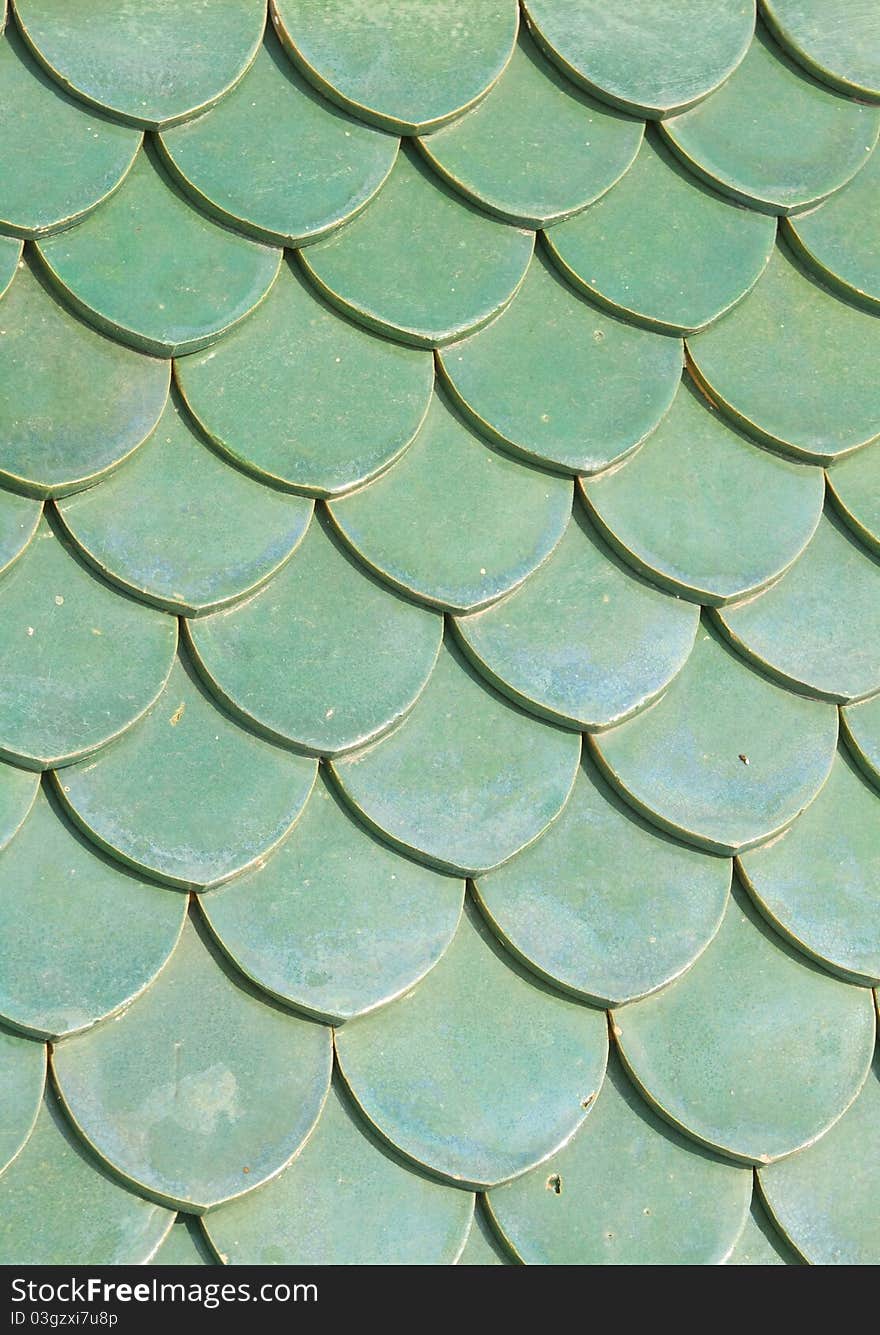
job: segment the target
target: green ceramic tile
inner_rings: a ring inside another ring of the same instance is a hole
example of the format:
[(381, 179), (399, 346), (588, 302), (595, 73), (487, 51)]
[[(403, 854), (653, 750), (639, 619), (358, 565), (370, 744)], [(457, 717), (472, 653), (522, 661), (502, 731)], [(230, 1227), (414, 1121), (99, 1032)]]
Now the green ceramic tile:
[(167, 176), (151, 146), (144, 145), (122, 186), (103, 207), (70, 231), (38, 243), (39, 254), (51, 282), (85, 319), (107, 334), (142, 351), (161, 357), (198, 350), (238, 323), (263, 299), (276, 277), (281, 259), (279, 251), (224, 228), (197, 211)]
[(801, 1260), (773, 1226), (756, 1194), (753, 1194), (751, 1209), (744, 1228), (733, 1250), (725, 1263), (731, 1265), (771, 1265), (802, 1264)]
[(532, 260), (523, 286), (505, 312), (492, 325), (443, 351), (438, 364), (458, 406), (482, 433), (529, 459), (575, 473), (594, 473), (625, 457), (643, 441), (670, 407), (681, 372), (682, 354), (680, 342), (628, 326), (589, 305), (562, 280), (539, 251)]
[(261, 0), (225, 0), (219, 4), (196, 0), (137, 0), (120, 6), (116, 0), (78, 0), (73, 7), (64, 0), (17, 0), (15, 12), (30, 46), (55, 80), (87, 102), (93, 103), (134, 124), (154, 128), (194, 116), (219, 99), (238, 81), (255, 56), (266, 18)]
[(830, 510), (823, 516), (805, 551), (778, 583), (756, 597), (718, 611), (718, 622), (739, 652), (795, 690), (805, 689), (810, 695), (843, 703), (865, 697), (880, 690), (880, 563), (852, 535)]
[(592, 748), (606, 776), (638, 810), (659, 826), (708, 850), (724, 853), (744, 852), (785, 829), (815, 797), (827, 779), (833, 759), (837, 735), (837, 716), (833, 705), (793, 694), (753, 671), (703, 624), (688, 663), (658, 704), (644, 713), (592, 739)]
[(730, 860), (702, 853), (658, 833), (615, 796), (589, 762), (584, 763), (564, 811), (545, 835), (502, 867), (475, 881), (476, 898), (494, 929), (516, 956), (551, 982), (600, 1006), (620, 1005), (657, 990), (686, 970), (707, 946), (718, 929), (725, 910), (731, 878)]
[(880, 18), (873, 0), (763, 0), (764, 16), (778, 37), (797, 60), (820, 79), (856, 97), (867, 100), (880, 100)]
[(22, 237), (37, 237), (72, 225), (98, 206), (119, 186), (130, 168), (142, 138), (138, 132), (113, 121), (69, 97), (31, 58), (14, 24), (9, 24), (0, 45), (0, 114), (5, 130), (0, 147), (0, 221), (3, 231)]
[(165, 132), (158, 141), (168, 168), (200, 207), (226, 223), (273, 245), (293, 245), (315, 240), (356, 215), (382, 185), (398, 152), (395, 138), (349, 117), (318, 96), (291, 64), (270, 28), (256, 60), (238, 87), (203, 116)]
[(190, 919), (171, 958), (155, 983), (114, 1022), (60, 1042), (53, 1051), (53, 1067), (64, 1108), (93, 1152), (142, 1194), (196, 1213), (249, 1192), (274, 1176), (303, 1144), (317, 1120), (328, 1089), (332, 1057), (331, 1030), (275, 1008), (247, 988), (208, 947), (200, 929)]
[(488, 1200), (493, 1219), (507, 1241), (526, 1264), (577, 1265), (717, 1265), (727, 1258), (743, 1225), (752, 1190), (752, 1173), (704, 1151), (664, 1123), (639, 1096), (613, 1055), (597, 1104), (586, 1124), (562, 1151), (528, 1174), (489, 1193)]
[(741, 871), (759, 908), (794, 945), (843, 977), (870, 985), (880, 982), (880, 918), (878, 896), (880, 881), (880, 834), (876, 793), (867, 785), (844, 749), (837, 756), (827, 783), (815, 801), (783, 836), (741, 858)]
[(470, 1231), (465, 1246), (457, 1261), (458, 1265), (505, 1265), (514, 1263), (512, 1256), (504, 1247), (499, 1236), (488, 1219), (481, 1203), (484, 1198), (478, 1196)]
[(773, 214), (796, 213), (822, 200), (848, 182), (866, 162), (880, 132), (880, 111), (842, 96), (811, 78), (802, 68), (792, 62), (759, 25), (747, 56), (728, 82), (703, 103), (663, 124), (665, 136), (690, 169), (729, 196), (761, 211)]
[(0, 480), (32, 496), (62, 495), (94, 483), (136, 449), (155, 427), (167, 399), (170, 369), (168, 363), (124, 347), (101, 335), (73, 315), (50, 294), (42, 278), (24, 263), (0, 303), (0, 435), (3, 441)]
[(443, 632), (442, 617), (403, 598), (368, 575), (343, 548), (323, 517), (314, 520), (303, 542), (289, 562), (255, 597), (232, 609), (188, 624), (188, 635), (197, 664), (216, 695), (230, 711), (271, 738), (314, 754), (336, 755), (374, 740), (403, 718), (419, 698), (434, 668)]
[(440, 959), (455, 934), (463, 900), (464, 883), (403, 857), (379, 841), (355, 821), (330, 784), (321, 777), (291, 834), (263, 866), (204, 896), (200, 904), (213, 933), (241, 971), (271, 995), (318, 1018), (335, 1024), (390, 1002), (416, 984)]
[(466, 116), (418, 142), (421, 149), (434, 168), (466, 197), (514, 224), (538, 228), (581, 210), (604, 193), (630, 166), (642, 137), (643, 123), (604, 107), (576, 88), (543, 57), (523, 26), (512, 58), (501, 78), (481, 104)]
[(0, 761), (0, 850), (4, 847), (20, 828), (32, 806), (38, 792), (40, 780), (39, 775)]
[(777, 1225), (811, 1265), (876, 1265), (880, 1256), (880, 1220), (876, 1207), (880, 1178), (880, 1064), (876, 1063), (852, 1107), (820, 1141), (800, 1154), (760, 1171), (761, 1191)]
[(370, 568), (401, 591), (432, 606), (460, 614), (486, 606), (519, 585), (550, 556), (563, 535), (571, 513), (572, 487), (570, 479), (525, 465), (498, 451), (468, 427), (442, 396), (435, 396), (415, 442), (394, 467), (367, 487), (330, 505), (331, 518), (347, 543)]
[(187, 413), (172, 394), (154, 434), (118, 472), (100, 485), (63, 500), (58, 507), (63, 525), (82, 554), (103, 576), (139, 597), (177, 614), (201, 615), (233, 602), (258, 588), (284, 564), (304, 536), (313, 508), (308, 500), (271, 489), (226, 464), (208, 447)]
[(603, 1080), (607, 1051), (606, 1023), (603, 1013), (563, 997), (517, 969), (510, 957), (504, 957), (475, 911), (467, 907), (454, 942), (442, 960), (410, 995), (374, 1014), (351, 1022), (336, 1035), (337, 1052), (345, 1081), (366, 1118), (397, 1150), (441, 1176), (463, 1185), (486, 1187), (516, 1176), (540, 1163), (566, 1143), (588, 1115)]
[(329, 302), (368, 327), (409, 344), (424, 347), (443, 345), (492, 319), (508, 302), (522, 281), (534, 244), (533, 232), (507, 225), (475, 208), (440, 180), (411, 148), (400, 152), (388, 180), (376, 198), (348, 227), (309, 247), (301, 256), (306, 271)]
[[(0, 0), (0, 246), (0, 938), (0, 1260), (13, 1264), (790, 1264), (876, 1261), (876, 1079), (865, 1086), (877, 1017), (880, 758), (880, 629), (873, 586), (880, 552), (880, 272), (876, 244), (880, 23), (865, 0), (763, 0), (757, 37), (754, 0), (432, 0)], [(628, 1069), (604, 1082), (609, 1006)], [(39, 1124), (49, 1039), (58, 1071)]]
[(830, 463), (880, 435), (880, 411), (873, 383), (864, 371), (880, 354), (880, 321), (831, 294), (794, 261), (785, 248), (777, 247), (765, 272), (746, 301), (710, 329), (691, 338), (688, 345), (695, 376), (713, 400), (749, 434), (812, 462)]
[(698, 101), (729, 76), (743, 58), (754, 28), (754, 0), (680, 0), (672, 7), (661, 0), (630, 0), (625, 9), (596, 0), (524, 0), (524, 10), (539, 41), (567, 74), (616, 105), (650, 117), (664, 116)]
[(842, 732), (857, 762), (876, 786), (880, 786), (880, 695), (864, 702), (843, 708), (841, 712), (841, 726)]
[(434, 377), (431, 353), (388, 342), (341, 318), (319, 298), (295, 265), (284, 263), (271, 293), (252, 317), (211, 349), (177, 360), (175, 377), (190, 409), (217, 447), (243, 468), (276, 485), (324, 497), (342, 494), (382, 473), (410, 444), (428, 409)]
[(830, 468), (827, 474), (828, 490), (839, 512), (861, 540), (876, 553), (880, 554), (880, 448), (872, 446), (849, 456)]
[(656, 698), (685, 664), (692, 648), (699, 619), (699, 609), (670, 597), (630, 573), (607, 548), (577, 503), (565, 533), (551, 557), (515, 591), (481, 612), (457, 618), (453, 624), (461, 647), (480, 673), (499, 690), (538, 715), (591, 731), (601, 730), (635, 714)]
[(5, 1266), (101, 1266), (142, 1264), (146, 1262), (172, 1226), (173, 1214), (127, 1189), (97, 1162), (70, 1127), (52, 1094), (42, 1104), (34, 1131), (18, 1159), (0, 1177), (0, 1262)]
[(580, 736), (532, 717), (490, 689), (448, 642), (442, 649), (430, 681), (409, 717), (389, 736), (361, 752), (332, 763), (332, 771), (348, 801), (366, 823), (397, 846), (434, 866), (464, 875), (474, 875), (499, 865), (539, 836), (560, 813), (572, 789), (580, 752)]
[(22, 256), (23, 242), (13, 237), (0, 235), (0, 298), (4, 295), (15, 274)]
[(144, 719), (98, 757), (69, 767), (56, 777), (56, 788), (73, 821), (110, 856), (172, 885), (194, 889), (217, 884), (251, 867), (279, 842), (302, 810), (314, 782), (316, 762), (280, 749), (236, 724), (212, 703), (184, 663), (177, 660), (162, 693)]
[(180, 1266), (217, 1265), (217, 1259), (212, 1255), (198, 1221), (191, 1216), (180, 1214), (174, 1221), (165, 1238), (154, 1255), (149, 1259), (149, 1264), (156, 1266)]
[(358, 0), (271, 0), (269, 13), (292, 58), (322, 92), (363, 119), (402, 134), (420, 133), (448, 122), (479, 100), (503, 71), (511, 55), (517, 32), (518, 13), (515, 0), (485, 0), (476, 8), (466, 0), (443, 0), (426, 7), (421, 0), (393, 0), (379, 6)]
[(0, 592), (0, 756), (31, 769), (45, 769), (86, 757), (126, 731), (153, 703), (167, 679), (175, 652), (178, 631), (172, 618), (125, 597), (94, 576), (79, 560), (44, 517), (31, 544), (3, 579)]
[[(99, 855), (65, 820), (48, 797), (41, 792), (21, 830), (0, 854), (0, 932), (7, 944), (0, 990), (0, 1015), (13, 1026), (39, 1038), (53, 1039), (87, 1028), (124, 1007), (149, 986), (174, 949), (186, 910), (186, 896), (145, 882)], [(112, 950), (103, 951), (98, 943), (112, 941)]]
[(685, 172), (657, 135), (649, 130), (633, 165), (605, 197), (578, 216), (548, 230), (546, 238), (550, 254), (570, 282), (617, 315), (649, 328), (673, 335), (689, 334), (708, 325), (742, 299), (754, 284), (769, 259), (775, 236), (774, 220), (756, 212), (741, 209)]
[(814, 1143), (843, 1115), (863, 1085), (874, 1048), (874, 1020), (868, 991), (838, 980), (811, 964), (770, 931), (736, 883), (723, 923), (714, 941), (686, 974), (663, 991), (613, 1015), (624, 1062), (647, 1098), (671, 1121), (699, 1141), (736, 1159), (753, 1163), (770, 1163)]
[(315, 1131), (291, 1165), (265, 1189), (226, 1206), (211, 1214), (204, 1225), (215, 1249), (223, 1260), (234, 1265), (433, 1265), (454, 1263), (463, 1246), (473, 1211), (473, 1195), (422, 1176), (381, 1147), (334, 1082)]
[(0, 576), (21, 556), (27, 548), (37, 531), (42, 511), (39, 501), (0, 489)]
[(582, 488), (590, 512), (616, 551), (650, 580), (687, 599), (719, 606), (762, 588), (779, 576), (805, 549), (821, 517), (825, 480), (820, 469), (778, 457), (753, 443), (725, 420), (686, 377), (681, 383), (672, 408), (638, 453), (619, 469), (587, 481)]
[(42, 1100), (46, 1076), (46, 1049), (44, 1045), (12, 1033), (0, 1026), (0, 1125), (0, 1174), (4, 1171), (20, 1152), (32, 1132)]
[(876, 313), (880, 310), (880, 249), (877, 245), (875, 220), (880, 207), (880, 153), (872, 152), (867, 163), (849, 184), (818, 207), (802, 217), (787, 219), (784, 225), (787, 242), (808, 266), (814, 269), (822, 282), (840, 291), (844, 297)]

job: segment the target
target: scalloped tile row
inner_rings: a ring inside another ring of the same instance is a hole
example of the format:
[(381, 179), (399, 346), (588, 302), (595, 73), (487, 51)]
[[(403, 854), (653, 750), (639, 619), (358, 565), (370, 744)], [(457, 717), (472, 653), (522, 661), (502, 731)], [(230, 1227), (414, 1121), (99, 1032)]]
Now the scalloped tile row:
[(11, 0), (0, 45), (0, 721), (0, 1262), (19, 1264), (876, 1264), (880, 1258), (877, 1027), (880, 974), (880, 390), (880, 22), (867, 0), (634, 0), (624, 17), (599, 0), (386, 0), (130, 0)]

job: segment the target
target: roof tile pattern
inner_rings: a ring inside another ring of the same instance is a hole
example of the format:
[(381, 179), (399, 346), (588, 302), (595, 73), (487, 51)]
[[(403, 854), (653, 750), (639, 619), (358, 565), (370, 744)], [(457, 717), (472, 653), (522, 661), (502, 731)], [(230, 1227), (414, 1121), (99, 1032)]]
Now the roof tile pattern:
[(880, 468), (878, 174), (880, 35), (872, 5), (779, 0), (745, 0), (632, 3), (625, 22), (594, 0), (350, 3), (296, 0), (142, 0), (13, 0), (0, 55), (0, 498), (0, 1262), (20, 1264), (866, 1264), (880, 1260), (875, 1034), (880, 973)]

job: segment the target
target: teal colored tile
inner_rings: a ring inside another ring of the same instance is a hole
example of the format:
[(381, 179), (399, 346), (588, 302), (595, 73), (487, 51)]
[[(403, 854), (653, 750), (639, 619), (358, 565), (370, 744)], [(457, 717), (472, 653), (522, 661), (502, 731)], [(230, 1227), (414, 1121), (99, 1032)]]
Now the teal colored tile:
[(466, 424), (443, 397), (435, 396), (416, 440), (400, 460), (382, 476), (354, 494), (330, 503), (330, 516), (347, 544), (370, 569), (407, 595), (442, 610), (463, 613), (485, 607), (518, 586), (548, 558), (561, 539), (570, 518), (573, 490), (570, 479), (522, 463), (493, 447)]
[(144, 1264), (160, 1244), (174, 1221), (171, 1212), (129, 1190), (99, 1164), (68, 1123), (53, 1094), (49, 1093), (40, 1109), (36, 1125), (22, 1153), (0, 1178), (0, 1263), (6, 1266), (100, 1266)]
[(200, 1224), (193, 1216), (179, 1214), (175, 1220), (155, 1254), (150, 1258), (149, 1263), (154, 1266), (185, 1266), (218, 1265), (217, 1258), (211, 1253)]
[(712, 323), (746, 296), (765, 267), (773, 247), (776, 229), (772, 218), (740, 208), (684, 171), (658, 135), (649, 129), (635, 161), (617, 185), (588, 210), (548, 230), (545, 238), (552, 258), (568, 279), (588, 296), (628, 321), (671, 335), (687, 335)]
[(876, 1257), (876, 1074), (880, 753), (880, 627), (874, 585), (880, 551), (880, 263), (877, 251), (880, 22), (867, 0), (479, 0), (16, 0), (0, 3), (0, 255), (0, 939), (0, 1261), (21, 1265), (870, 1264)]
[(0, 761), (0, 849), (4, 848), (20, 828), (32, 806), (39, 790), (39, 775)]
[(168, 169), (198, 206), (221, 221), (272, 245), (296, 245), (317, 239), (357, 214), (382, 185), (396, 158), (396, 139), (341, 112), (315, 93), (287, 58), (270, 28), (253, 64), (238, 86), (205, 115), (164, 132), (158, 142)]
[(803, 1264), (801, 1259), (778, 1232), (769, 1219), (756, 1193), (754, 1193), (750, 1212), (743, 1231), (725, 1264), (732, 1265), (770, 1265)]
[(440, 175), (478, 205), (514, 224), (539, 228), (588, 206), (618, 180), (632, 162), (643, 136), (642, 122), (613, 111), (580, 91), (542, 56), (523, 25), (515, 51), (502, 77), (481, 103), (466, 116), (419, 140), (419, 148)]
[(29, 55), (15, 25), (10, 22), (0, 43), (0, 115), (6, 131), (0, 144), (0, 227), (18, 237), (39, 237), (75, 224), (99, 205), (120, 185), (130, 168), (141, 141), (140, 133), (84, 106), (66, 93)]
[(294, 263), (283, 265), (271, 292), (254, 316), (210, 349), (177, 360), (175, 377), (190, 409), (215, 445), (235, 463), (274, 485), (326, 498), (347, 493), (383, 472), (410, 445), (428, 410), (434, 377), (431, 353), (385, 340), (340, 317), (319, 298)]
[(0, 298), (4, 295), (15, 274), (22, 256), (23, 243), (14, 236), (0, 236)]
[(841, 711), (841, 730), (856, 761), (876, 786), (880, 786), (880, 694), (866, 701), (845, 707)]
[(4, 574), (27, 548), (37, 531), (43, 507), (37, 500), (0, 489), (0, 575)]
[(627, 1068), (647, 1098), (666, 1118), (700, 1142), (738, 1161), (768, 1164), (812, 1144), (840, 1119), (860, 1090), (868, 1073), (874, 1046), (874, 1021), (869, 992), (828, 975), (789, 947), (767, 927), (736, 883), (723, 923), (712, 943), (689, 971), (663, 991), (614, 1014), (614, 1028)]
[(473, 1211), (472, 1194), (432, 1180), (399, 1161), (376, 1140), (335, 1082), (313, 1133), (296, 1159), (266, 1188), (213, 1212), (204, 1223), (213, 1246), (223, 1260), (234, 1265), (436, 1265), (453, 1263), (463, 1247)]
[(816, 81), (790, 60), (760, 25), (745, 59), (727, 83), (703, 103), (663, 124), (663, 134), (688, 167), (715, 187), (748, 206), (770, 214), (795, 214), (817, 203), (847, 183), (864, 166), (880, 132), (880, 110), (844, 97)]
[(682, 370), (681, 343), (631, 326), (608, 316), (575, 293), (538, 251), (530, 264), (525, 281), (508, 308), (490, 326), (442, 351), (439, 366), (457, 405), (481, 433), (528, 459), (577, 474), (598, 472), (628, 455), (649, 435), (670, 407)]
[(866, 782), (843, 748), (836, 758), (829, 779), (815, 801), (783, 836), (743, 856), (739, 866), (751, 893), (771, 923), (798, 948), (844, 978), (870, 985), (880, 982), (880, 828), (876, 793)]
[(524, 11), (539, 42), (568, 75), (614, 104), (649, 117), (662, 117), (698, 101), (730, 76), (745, 54), (753, 31), (755, 10), (753, 0), (680, 0), (672, 7), (661, 0), (630, 0), (625, 9), (596, 0), (524, 0)]
[(26, 768), (42, 770), (85, 758), (124, 733), (150, 706), (162, 690), (171, 669), (177, 641), (176, 621), (157, 610), (145, 607), (108, 586), (84, 567), (44, 516), (34, 538), (0, 586), (0, 755)]
[(337, 1033), (336, 1048), (344, 1080), (365, 1117), (393, 1147), (441, 1177), (464, 1186), (487, 1187), (516, 1176), (539, 1163), (566, 1143), (588, 1115), (603, 1080), (607, 1051), (605, 1014), (561, 996), (519, 970), (509, 956), (505, 957), (474, 910), (467, 907), (454, 942), (440, 962), (410, 995), (374, 1014), (354, 1020)]
[(115, 1021), (56, 1044), (52, 1064), (63, 1105), (94, 1154), (138, 1191), (163, 1203), (198, 1213), (249, 1192), (273, 1177), (304, 1143), (318, 1117), (328, 1090), (332, 1058), (331, 1030), (268, 1005), (215, 955), (193, 920), (189, 920), (169, 962), (151, 987)]
[[(61, 816), (52, 800), (41, 791), (20, 831), (0, 854), (0, 932), (7, 944), (0, 990), (0, 1015), (10, 1024), (36, 1038), (52, 1040), (89, 1027), (120, 1010), (148, 988), (174, 949), (186, 911), (186, 896), (143, 881), (97, 853)], [(102, 950), (98, 942), (112, 942), (112, 950)]]
[(482, 1203), (484, 1197), (478, 1197), (470, 1230), (465, 1246), (458, 1259), (457, 1265), (507, 1265), (515, 1263), (512, 1256), (503, 1245), (499, 1236), (493, 1226), (489, 1221)]
[(367, 208), (351, 224), (300, 254), (305, 270), (322, 294), (334, 305), (370, 329), (419, 347), (441, 346), (488, 322), (503, 309), (520, 285), (533, 250), (534, 233), (501, 222), (475, 208), (441, 181), (412, 149), (401, 150), (386, 184)]
[(712, 940), (724, 915), (731, 878), (730, 860), (696, 851), (657, 832), (619, 800), (588, 761), (578, 775), (571, 797), (559, 818), (540, 839), (495, 871), (476, 878), (475, 895), (491, 925), (513, 953), (550, 982), (599, 1006), (618, 1006), (659, 989), (688, 969)]
[(223, 4), (207, 4), (202, 0), (157, 0), (120, 6), (115, 0), (85, 0), (72, 7), (64, 0), (20, 0), (15, 11), (29, 45), (54, 79), (85, 101), (94, 104), (135, 125), (156, 128), (195, 116), (223, 96), (247, 70), (258, 48), (265, 18), (262, 0), (223, 0)]
[(672, 408), (635, 456), (622, 467), (582, 483), (583, 493), (592, 516), (615, 551), (648, 579), (681, 597), (709, 605), (722, 605), (760, 590), (786, 570), (806, 548), (821, 518), (825, 482), (821, 469), (776, 456), (752, 442), (716, 411), (687, 376), (679, 387)]
[(305, 534), (313, 511), (311, 501), (269, 488), (225, 463), (208, 445), (173, 393), (153, 434), (128, 463), (100, 485), (62, 500), (58, 508), (64, 528), (84, 557), (109, 580), (138, 597), (176, 614), (201, 615), (236, 601), (255, 590), (284, 565)]
[(880, 690), (880, 563), (829, 510), (822, 518), (804, 552), (776, 584), (752, 599), (718, 610), (717, 621), (738, 651), (791, 688), (840, 703), (861, 699)]
[(315, 778), (316, 762), (282, 749), (244, 729), (219, 710), (193, 677), (191, 668), (178, 659), (161, 694), (145, 718), (98, 758), (70, 766), (55, 778), (56, 790), (74, 823), (111, 856), (166, 883), (188, 889), (218, 884), (256, 864), (282, 839), (304, 807)]
[(441, 5), (425, 6), (421, 0), (397, 0), (381, 6), (349, 4), (347, 0), (270, 0), (271, 18), (290, 55), (320, 91), (359, 117), (400, 134), (423, 133), (461, 114), (485, 95), (508, 63), (517, 34), (518, 12), (515, 0), (485, 0), (476, 8), (465, 0), (444, 0)]
[(873, 316), (833, 296), (779, 246), (748, 299), (710, 329), (689, 339), (688, 348), (695, 377), (713, 401), (750, 435), (808, 461), (828, 464), (880, 436), (880, 409), (873, 383), (864, 371), (880, 352), (880, 323)]
[(45, 1045), (20, 1036), (0, 1026), (0, 1070), (2, 1077), (0, 1084), (0, 1174), (4, 1173), (20, 1152), (31, 1134), (40, 1108), (46, 1077), (47, 1054)]
[(778, 38), (801, 64), (818, 78), (856, 98), (874, 101), (880, 100), (880, 63), (878, 15), (871, 0), (763, 0), (763, 14)]
[(458, 641), (470, 661), (491, 684), (537, 715), (590, 731), (600, 731), (640, 711), (656, 698), (688, 661), (699, 621), (699, 609), (667, 595), (629, 572), (607, 548), (577, 503), (564, 535), (549, 559), (518, 588), (485, 610), (457, 618), (453, 624)]
[(196, 210), (166, 175), (151, 144), (143, 146), (123, 184), (106, 205), (69, 232), (38, 242), (38, 251), (49, 280), (85, 319), (103, 332), (143, 352), (163, 357), (199, 350), (238, 323), (258, 305), (274, 282), (281, 260), (280, 251), (223, 228)]
[(812, 268), (824, 284), (838, 290), (847, 299), (876, 313), (880, 310), (880, 248), (877, 244), (875, 219), (880, 208), (880, 153), (872, 152), (866, 164), (849, 184), (815, 209), (801, 217), (787, 219), (784, 225), (786, 241), (806, 265)]
[(0, 303), (0, 435), (3, 441), (0, 477), (5, 484), (32, 496), (62, 495), (93, 484), (133, 452), (155, 428), (167, 400), (170, 371), (169, 362), (139, 353), (97, 333), (54, 299), (41, 275), (24, 263)]
[(873, 445), (848, 456), (830, 468), (827, 473), (828, 492), (839, 512), (864, 544), (880, 555), (880, 448)]
[(820, 791), (831, 769), (837, 737), (837, 712), (831, 704), (792, 694), (747, 666), (704, 624), (700, 629), (689, 661), (657, 705), (632, 719), (591, 739), (592, 749), (605, 775), (630, 803), (660, 827), (703, 848), (719, 853), (742, 853), (787, 828)]
[(240, 970), (272, 996), (329, 1023), (339, 1023), (393, 1001), (417, 983), (441, 958), (456, 932), (465, 888), (463, 882), (400, 856), (359, 825), (326, 779), (319, 778), (307, 805), (289, 836), (261, 867), (202, 897), (200, 906), (214, 934)]
[(337, 755), (375, 740), (406, 716), (419, 698), (434, 668), (443, 634), (442, 617), (407, 600), (374, 579), (349, 555), (323, 517), (315, 519), (302, 543), (288, 563), (255, 597), (232, 609), (188, 623), (188, 636), (198, 667), (214, 693), (234, 715), (278, 742), (289, 743), (311, 754)]
[(759, 1175), (762, 1194), (777, 1226), (809, 1263), (821, 1265), (876, 1265), (880, 1256), (880, 1221), (876, 1207), (880, 1170), (880, 1068), (876, 1062), (857, 1098), (842, 1118), (814, 1145), (807, 1147), (803, 1153), (761, 1170)]
[(403, 850), (445, 871), (472, 876), (496, 867), (538, 837), (555, 820), (569, 796), (580, 757), (580, 736), (532, 717), (490, 689), (448, 642), (442, 649), (428, 685), (408, 718), (392, 733), (367, 749), (331, 763), (332, 772), (347, 800), (366, 824)]
[(592, 1115), (563, 1150), (529, 1173), (489, 1193), (488, 1201), (493, 1221), (525, 1264), (575, 1265), (712, 1265), (726, 1260), (743, 1225), (752, 1191), (752, 1173), (706, 1152), (662, 1122), (637, 1093), (613, 1055)]

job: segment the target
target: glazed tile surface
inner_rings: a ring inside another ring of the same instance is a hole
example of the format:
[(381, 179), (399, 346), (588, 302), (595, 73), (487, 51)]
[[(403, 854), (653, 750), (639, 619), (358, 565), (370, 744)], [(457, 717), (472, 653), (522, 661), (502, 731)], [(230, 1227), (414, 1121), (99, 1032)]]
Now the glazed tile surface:
[(599, 0), (365, 1), (322, 0), (12, 0), (0, 41), (0, 977), (0, 1263), (157, 1265), (876, 1264), (880, 1257), (876, 992), (880, 977), (880, 224), (880, 22), (868, 0), (633, 0), (625, 19)]

